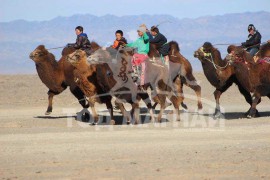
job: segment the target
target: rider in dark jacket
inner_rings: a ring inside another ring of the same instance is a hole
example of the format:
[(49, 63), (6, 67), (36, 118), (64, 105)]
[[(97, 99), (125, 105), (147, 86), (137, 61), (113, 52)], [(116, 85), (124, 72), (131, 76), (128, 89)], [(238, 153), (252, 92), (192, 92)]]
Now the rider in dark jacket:
[(165, 61), (165, 63), (168, 63), (169, 59), (169, 55), (168, 57), (169, 51), (169, 47), (170, 49), (168, 42), (167, 44), (167, 39), (164, 35), (160, 33), (158, 28), (156, 26), (152, 26), (151, 29), (151, 34), (152, 34), (154, 38), (151, 40), (149, 40), (150, 43), (154, 43), (158, 44), (159, 49), (158, 50), (160, 54), (164, 57)]
[(70, 43), (69, 42), (68, 47), (74, 47), (76, 49), (80, 49), (85, 51), (88, 57), (91, 53), (91, 46), (90, 42), (86, 33), (83, 33), (83, 27), (81, 26), (79, 26), (75, 28), (75, 32), (77, 36), (76, 42), (74, 43)]
[(249, 33), (248, 38), (245, 43), (244, 41), (242, 44), (243, 47), (247, 48), (247, 51), (253, 56), (259, 51), (261, 40), (261, 34), (258, 32), (253, 24), (250, 24), (248, 27), (248, 31)]

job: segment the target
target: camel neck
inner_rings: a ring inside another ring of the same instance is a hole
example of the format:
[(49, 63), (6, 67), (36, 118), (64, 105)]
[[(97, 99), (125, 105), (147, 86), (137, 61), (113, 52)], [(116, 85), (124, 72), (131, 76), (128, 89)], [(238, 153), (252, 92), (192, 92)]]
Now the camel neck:
[(36, 66), (37, 72), (41, 80), (48, 88), (57, 92), (59, 90), (55, 89), (55, 85), (57, 80), (61, 74), (61, 70), (58, 68), (57, 61), (56, 64), (49, 61), (45, 61), (41, 63), (36, 63)]

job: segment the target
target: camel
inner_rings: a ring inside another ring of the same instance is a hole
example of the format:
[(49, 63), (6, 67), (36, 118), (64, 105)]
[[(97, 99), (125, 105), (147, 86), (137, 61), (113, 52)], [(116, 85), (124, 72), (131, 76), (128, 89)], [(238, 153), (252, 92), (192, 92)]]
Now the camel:
[[(98, 122), (98, 115), (96, 111), (94, 106), (95, 102), (97, 102), (101, 104), (105, 103), (108, 110), (110, 114), (111, 120), (111, 124), (115, 124), (115, 122), (113, 118), (113, 108), (111, 102), (112, 98), (110, 95), (106, 95), (106, 93), (99, 84), (97, 79), (96, 74), (97, 69), (99, 69), (101, 65), (98, 64), (93, 66), (89, 66), (88, 62), (86, 61), (86, 54), (85, 52), (81, 50), (77, 50), (66, 57), (67, 61), (69, 61), (74, 68), (73, 73), (75, 82), (85, 95), (88, 99), (93, 115), (94, 120), (93, 125), (96, 125)], [(115, 83), (115, 79), (111, 79), (112, 82)], [(85, 58), (81, 58), (81, 57), (85, 57)]]
[[(54, 96), (59, 94), (63, 92), (68, 86), (72, 94), (76, 97), (83, 108), (86, 109), (90, 106), (89, 105), (85, 98), (84, 94), (76, 84), (74, 81), (73, 73), (69, 73), (75, 69), (70, 63), (65, 60), (65, 57), (76, 50), (73, 48), (67, 48), (67, 47), (62, 50), (62, 58), (58, 61), (55, 60), (55, 56), (46, 49), (44, 45), (40, 45), (32, 52), (31, 52), (29, 56), (35, 63), (38, 75), (41, 80), (49, 89), (48, 94), (48, 106), (45, 115), (51, 114), (53, 109), (52, 105)], [(92, 42), (91, 45), (94, 51), (97, 47), (95, 42)], [(90, 116), (86, 113), (86, 119)]]
[[(152, 99), (157, 103), (161, 104), (161, 109), (157, 118), (157, 121), (160, 122), (165, 108), (165, 104), (166, 96), (171, 100), (174, 106), (177, 120), (180, 121), (180, 115), (179, 106), (182, 101), (181, 97), (177, 96), (177, 92), (172, 81), (177, 78), (181, 69), (181, 64), (177, 63), (170, 62), (171, 69), (171, 73), (170, 75), (167, 68), (162, 64), (154, 63), (150, 63), (149, 59), (145, 61), (147, 69), (147, 72), (145, 80), (145, 85), (149, 86), (153, 90), (152, 95)], [(135, 49), (127, 48), (121, 48), (117, 51), (112, 50), (110, 47), (105, 50), (99, 49), (90, 56), (90, 61), (97, 61), (95, 62), (103, 61), (107, 62), (112, 70), (114, 78), (117, 82), (115, 85), (111, 85), (106, 73), (101, 73), (99, 77), (102, 77), (102, 84), (113, 94), (118, 92), (122, 89), (130, 91), (133, 97), (133, 100), (136, 96), (137, 86), (131, 79), (130, 71), (131, 69), (131, 59)]]
[[(181, 79), (181, 92), (177, 92), (180, 94), (182, 94), (183, 97), (182, 97), (184, 101), (183, 91), (182, 93), (183, 87), (183, 85), (185, 85), (194, 90), (196, 94), (198, 101), (198, 111), (202, 110), (201, 93), (201, 88), (198, 84), (192, 72), (192, 67), (189, 61), (180, 53), (180, 49), (178, 44), (176, 41), (173, 41), (169, 42), (170, 49), (169, 52), (169, 60), (174, 63), (180, 63), (181, 65), (180, 77)], [(152, 59), (159, 59), (160, 57), (160, 55), (158, 51), (156, 50), (159, 48), (157, 44), (150, 43), (150, 50), (148, 56)], [(181, 104), (184, 109), (187, 109), (187, 107), (182, 101), (182, 104)], [(180, 81), (176, 81), (176, 83), (178, 82)]]
[[(89, 101), (91, 107), (94, 106), (95, 101), (99, 102), (108, 103), (108, 99), (107, 101), (101, 100), (105, 97), (110, 95), (106, 95), (105, 93), (109, 93), (110, 90), (107, 85), (112, 86), (118, 83), (115, 81), (114, 71), (111, 70), (112, 64), (106, 61), (102, 62), (102, 56), (105, 56), (107, 59), (112, 57), (108, 52), (100, 54), (102, 55), (98, 57), (98, 62), (94, 61), (90, 62), (90, 64), (87, 60), (86, 53), (80, 50), (78, 50), (73, 53), (67, 56), (67, 60), (75, 67), (74, 75), (79, 86), (89, 99), (94, 99), (94, 101)], [(136, 124), (139, 122), (138, 109), (139, 108), (138, 101), (142, 98), (145, 102), (148, 108), (152, 118), (153, 118), (152, 107), (151, 102), (147, 94), (146, 96), (145, 93), (140, 93), (136, 91), (136, 87), (131, 78), (126, 76), (127, 79), (125, 81), (130, 81), (111, 94), (117, 98), (116, 104), (118, 105), (122, 113), (127, 119), (128, 124), (132, 122), (132, 118), (133, 116)], [(123, 105), (123, 102), (127, 102), (132, 105), (131, 116), (127, 113)], [(111, 99), (109, 99), (110, 105), (111, 116), (112, 116)], [(93, 81), (99, 85), (100, 86), (93, 86)], [(105, 79), (103, 75), (107, 77)], [(96, 116), (96, 113), (93, 114)], [(98, 89), (95, 87), (99, 87)]]
[(252, 93), (253, 93), (252, 100), (252, 104), (251, 109), (247, 117), (250, 118), (256, 117), (256, 111), (257, 113), (256, 107), (258, 103), (259, 103), (262, 96), (266, 96), (270, 99), (270, 61), (269, 63), (270, 57), (270, 43), (268, 43), (262, 46), (261, 46), (260, 50), (257, 55), (259, 59), (257, 62), (254, 62), (252, 56), (242, 48), (237, 46), (234, 50), (234, 52), (229, 58), (233, 61), (233, 65), (236, 69), (235, 73), (240, 82), (245, 89)]
[(30, 57), (35, 63), (38, 75), (41, 80), (49, 89), (48, 94), (48, 107), (44, 115), (51, 115), (53, 107), (52, 108), (53, 97), (61, 93), (69, 86), (72, 94), (76, 97), (83, 108), (88, 108), (89, 106), (88, 102), (85, 100), (83, 92), (76, 86), (73, 76), (69, 73), (73, 68), (69, 63), (65, 61), (65, 55), (75, 50), (70, 48), (65, 48), (62, 53), (62, 58), (58, 61), (55, 60), (55, 56), (46, 49), (44, 45), (39, 45), (34, 51), (30, 53)]
[(215, 102), (216, 100), (216, 106), (214, 114), (214, 118), (220, 118), (222, 114), (220, 110), (220, 104), (219, 100), (222, 94), (223, 93), (234, 83), (237, 85), (240, 92), (245, 98), (245, 99), (251, 106), (252, 102), (252, 99), (250, 94), (242, 85), (239, 81), (235, 74), (234, 69), (231, 65), (229, 61), (223, 60), (222, 59), (219, 50), (214, 47), (211, 43), (207, 42), (205, 42), (203, 46), (196, 51), (194, 53), (194, 57), (199, 59), (202, 65), (205, 76), (212, 86), (213, 86), (217, 89), (214, 92)]

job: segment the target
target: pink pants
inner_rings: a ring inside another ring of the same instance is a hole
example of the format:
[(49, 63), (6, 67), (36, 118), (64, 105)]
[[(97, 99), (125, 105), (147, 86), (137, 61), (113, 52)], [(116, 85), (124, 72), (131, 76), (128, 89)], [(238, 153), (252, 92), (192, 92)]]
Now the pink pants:
[(140, 85), (144, 85), (145, 83), (145, 67), (146, 69), (145, 61), (148, 57), (148, 55), (144, 54), (136, 54), (138, 53), (134, 54), (132, 60), (132, 64), (133, 66), (137, 66), (141, 64), (142, 70), (142, 72), (140, 77), (141, 81), (140, 79)]
[(148, 55), (144, 54), (139, 54), (135, 53), (133, 56), (132, 61), (132, 65), (136, 65), (137, 66), (141, 64), (143, 62), (148, 58)]

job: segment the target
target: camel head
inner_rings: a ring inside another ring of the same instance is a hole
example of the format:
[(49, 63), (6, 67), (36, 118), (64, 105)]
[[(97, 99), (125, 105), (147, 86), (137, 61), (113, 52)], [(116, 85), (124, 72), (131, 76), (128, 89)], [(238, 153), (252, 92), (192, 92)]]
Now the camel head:
[(46, 57), (49, 55), (53, 55), (51, 54), (47, 51), (47, 50), (44, 45), (39, 45), (34, 51), (30, 53), (29, 58), (33, 60), (34, 62), (38, 63), (44, 61), (45, 61), (49, 58)]
[(88, 61), (91, 62), (107, 62), (111, 60), (111, 55), (107, 50), (101, 49), (99, 49), (95, 51), (88, 57)]
[(87, 57), (85, 52), (81, 50), (76, 50), (76, 51), (68, 55), (67, 54), (66, 60), (70, 62), (74, 67), (76, 67), (80, 64), (86, 62), (87, 62)]
[(246, 53), (246, 51), (241, 47), (235, 47), (232, 52), (229, 52), (229, 49), (228, 52), (230, 56), (229, 56), (231, 61), (234, 62), (244, 62), (244, 57)]
[(270, 57), (270, 41), (269, 39), (268, 43), (265, 44), (261, 46), (259, 52), (255, 55), (257, 59), (260, 59), (266, 57)]
[(237, 46), (233, 45), (229, 45), (227, 49), (227, 53), (228, 53), (225, 58), (225, 60), (231, 63), (233, 62), (233, 59), (232, 59), (235, 54), (235, 50), (237, 49)]
[(240, 46), (239, 46), (235, 48), (234, 52), (231, 56), (231, 61), (234, 62), (238, 63), (241, 62), (247, 64), (255, 64), (255, 62), (252, 56), (244, 49)]
[(213, 49), (214, 48), (211, 43), (207, 42), (205, 42), (203, 46), (198, 49), (198, 50), (194, 52), (194, 57), (199, 59), (201, 61), (205, 60), (205, 58), (210, 57)]

